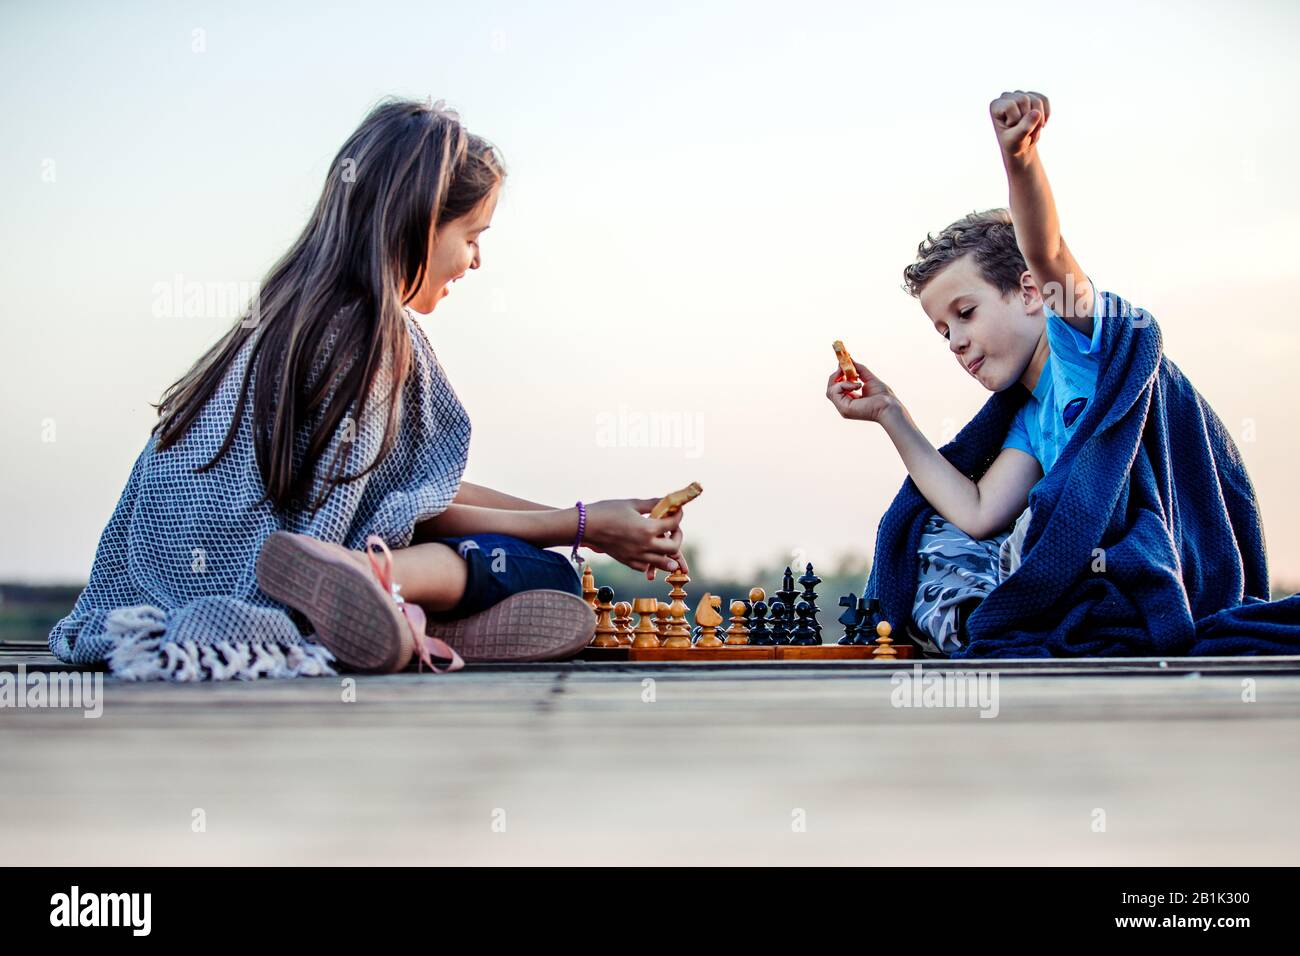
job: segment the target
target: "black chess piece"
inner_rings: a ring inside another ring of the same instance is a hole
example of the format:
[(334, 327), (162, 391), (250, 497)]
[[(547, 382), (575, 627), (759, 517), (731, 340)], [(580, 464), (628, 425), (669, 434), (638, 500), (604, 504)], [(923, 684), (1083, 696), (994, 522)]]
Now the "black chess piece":
[(859, 598), (857, 610), (857, 633), (853, 643), (860, 646), (875, 644), (876, 634), (876, 626), (879, 622), (879, 600), (875, 598), (867, 599)]
[(777, 591), (774, 598), (769, 604), (773, 619), (773, 635), (778, 644), (788, 644), (794, 625), (795, 606), (798, 596), (791, 567), (787, 566), (784, 571), (781, 589)]
[(792, 569), (788, 566), (784, 572), (782, 588), (774, 596), (782, 603), (789, 613), (788, 621), (793, 621), (793, 610), (798, 594), (795, 588)]
[(838, 622), (844, 626), (844, 634), (838, 641), (838, 645), (851, 645), (855, 643), (858, 616), (857, 607), (859, 599), (856, 595), (850, 594), (840, 598), (838, 605), (847, 609), (838, 617)]
[(804, 600), (799, 600), (794, 607), (798, 620), (792, 632), (790, 643), (794, 645), (807, 646), (819, 644), (818, 636), (812, 626), (811, 617), (812, 605)]
[(780, 645), (786, 645), (790, 643), (788, 616), (787, 606), (781, 600), (773, 600), (769, 606), (773, 618), (771, 635), (773, 644)]
[(775, 643), (772, 637), (766, 617), (769, 610), (768, 605), (763, 600), (750, 604), (753, 617), (753, 622), (750, 626), (749, 644), (753, 645), (769, 646)]
[(806, 566), (806, 571), (799, 579), (799, 583), (803, 588), (801, 600), (807, 602), (811, 608), (810, 615), (812, 628), (816, 636), (815, 644), (822, 644), (822, 628), (818, 620), (819, 609), (816, 602), (818, 596), (814, 588), (821, 583), (822, 579), (814, 573), (813, 563), (809, 562)]

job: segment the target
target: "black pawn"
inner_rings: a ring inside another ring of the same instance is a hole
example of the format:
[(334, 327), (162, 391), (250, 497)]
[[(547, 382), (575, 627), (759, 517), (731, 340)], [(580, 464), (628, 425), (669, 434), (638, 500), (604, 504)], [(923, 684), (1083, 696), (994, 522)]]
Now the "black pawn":
[(838, 641), (838, 645), (854, 645), (857, 632), (858, 611), (857, 613), (858, 596), (850, 594), (840, 598), (838, 605), (847, 609), (838, 617), (838, 622), (844, 626), (844, 634)]
[(817, 633), (813, 629), (811, 621), (812, 606), (806, 601), (800, 599), (795, 606), (795, 612), (798, 618), (791, 637), (791, 644), (803, 646), (815, 645), (820, 643)]
[(762, 601), (752, 603), (751, 607), (753, 622), (750, 626), (749, 644), (753, 645), (768, 646), (775, 643), (771, 635), (766, 617), (769, 609), (766, 603)]
[(811, 605), (811, 625), (816, 635), (815, 643), (819, 644), (823, 643), (822, 636), (822, 628), (818, 620), (819, 609), (816, 602), (818, 596), (815, 589), (823, 580), (815, 574), (812, 563), (807, 563), (805, 573), (799, 578), (799, 583), (804, 589), (801, 599)]
[(785, 604), (779, 600), (773, 600), (769, 605), (773, 618), (771, 635), (773, 644), (780, 645), (790, 644), (789, 630), (790, 630), (787, 616), (788, 612)]

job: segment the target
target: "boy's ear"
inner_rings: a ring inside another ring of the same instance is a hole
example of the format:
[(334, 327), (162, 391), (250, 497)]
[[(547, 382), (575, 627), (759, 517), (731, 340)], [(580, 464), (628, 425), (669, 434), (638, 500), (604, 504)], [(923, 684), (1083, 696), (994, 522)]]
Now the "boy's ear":
[(1027, 314), (1032, 314), (1040, 311), (1045, 307), (1041, 292), (1038, 288), (1032, 274), (1028, 269), (1021, 273), (1019, 295)]

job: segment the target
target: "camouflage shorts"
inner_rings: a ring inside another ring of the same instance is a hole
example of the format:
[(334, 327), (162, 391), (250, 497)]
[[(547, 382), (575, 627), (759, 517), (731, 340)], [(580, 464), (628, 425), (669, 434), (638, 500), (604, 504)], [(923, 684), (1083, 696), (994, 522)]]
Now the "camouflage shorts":
[(923, 644), (929, 639), (934, 645), (924, 648), (929, 652), (947, 656), (962, 645), (962, 625), (969, 612), (1020, 565), (1022, 545), (1031, 515), (1028, 507), (1019, 517), (1013, 527), (990, 538), (973, 539), (935, 512), (927, 521), (918, 547), (919, 577), (913, 611), (913, 619)]

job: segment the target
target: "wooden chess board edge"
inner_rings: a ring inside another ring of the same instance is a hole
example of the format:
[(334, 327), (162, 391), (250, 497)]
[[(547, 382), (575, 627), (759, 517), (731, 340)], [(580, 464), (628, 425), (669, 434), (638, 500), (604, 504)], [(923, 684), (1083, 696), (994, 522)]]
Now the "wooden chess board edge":
[[(855, 646), (833, 645), (798, 646), (789, 645), (769, 646), (742, 645), (711, 649), (694, 647), (690, 648), (633, 648), (626, 646), (614, 648), (586, 647), (579, 657), (588, 661), (629, 662), (762, 662), (767, 661), (836, 662), (873, 660), (878, 661), (891, 659), (873, 656), (878, 645), (859, 645)], [(907, 645), (893, 645), (894, 660), (912, 659), (912, 648)]]

